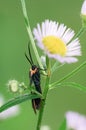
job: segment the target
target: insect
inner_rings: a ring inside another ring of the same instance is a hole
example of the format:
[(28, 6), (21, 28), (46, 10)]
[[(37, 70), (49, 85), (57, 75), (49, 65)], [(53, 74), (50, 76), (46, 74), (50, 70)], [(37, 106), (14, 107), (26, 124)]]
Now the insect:
[[(26, 59), (27, 59), (31, 66), (31, 70), (30, 68), (29, 72), (30, 86), (33, 84), (34, 84), (34, 86), (37, 92), (42, 93), (40, 85), (40, 68), (36, 65), (34, 64), (32, 58), (30, 50), (30, 47), (28, 43), (28, 46), (29, 58), (25, 52), (25, 55)], [(34, 110), (35, 114), (37, 112), (35, 111), (40, 109), (41, 99), (42, 98), (35, 98), (37, 99), (32, 99), (32, 106)]]

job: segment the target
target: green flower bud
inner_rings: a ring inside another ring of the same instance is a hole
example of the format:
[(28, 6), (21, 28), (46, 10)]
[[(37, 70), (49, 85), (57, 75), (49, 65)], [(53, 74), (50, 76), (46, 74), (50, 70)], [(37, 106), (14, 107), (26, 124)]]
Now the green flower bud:
[(8, 84), (7, 85), (9, 89), (12, 93), (14, 93), (18, 92), (19, 88), (19, 82), (15, 80), (9, 80)]
[(86, 28), (86, 0), (84, 0), (83, 4), (82, 5), (81, 12), (81, 16), (83, 24), (83, 26), (85, 26)]

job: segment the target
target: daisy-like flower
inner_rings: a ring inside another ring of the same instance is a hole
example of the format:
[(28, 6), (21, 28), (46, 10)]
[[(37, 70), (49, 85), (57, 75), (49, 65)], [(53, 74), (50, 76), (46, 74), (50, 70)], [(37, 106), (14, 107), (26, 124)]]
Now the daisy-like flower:
[(80, 51), (81, 47), (79, 41), (79, 39), (77, 38), (73, 40), (71, 39), (73, 39), (75, 34), (73, 30), (69, 28), (67, 30), (67, 26), (63, 25), (65, 24), (60, 24), (54, 21), (45, 20), (41, 25), (39, 24), (37, 24), (37, 28), (34, 28), (33, 32), (36, 42), (37, 40), (37, 44), (48, 56), (48, 57), (56, 59), (60, 62), (63, 63), (68, 62), (66, 63), (70, 63), (77, 62), (79, 60), (74, 56), (80, 56), (81, 54), (81, 49)]

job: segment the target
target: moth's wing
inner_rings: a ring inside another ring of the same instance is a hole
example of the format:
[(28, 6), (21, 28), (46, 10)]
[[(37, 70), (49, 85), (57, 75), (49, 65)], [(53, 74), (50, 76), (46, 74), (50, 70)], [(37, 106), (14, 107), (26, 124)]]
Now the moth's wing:
[(33, 81), (30, 70), (29, 73), (29, 74), (30, 86), (32, 85)]
[(36, 115), (36, 108), (35, 99), (32, 99), (32, 106), (35, 113)]

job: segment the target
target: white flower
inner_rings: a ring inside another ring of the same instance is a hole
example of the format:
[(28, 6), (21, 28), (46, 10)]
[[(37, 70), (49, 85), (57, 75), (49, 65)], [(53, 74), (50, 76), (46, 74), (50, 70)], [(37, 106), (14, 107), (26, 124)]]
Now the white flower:
[(76, 112), (75, 112), (70, 111), (66, 113), (67, 127), (68, 130), (70, 129), (77, 130), (86, 130), (86, 117)]
[(19, 82), (15, 80), (9, 80), (8, 84), (7, 85), (11, 92), (16, 93), (14, 92), (18, 92), (19, 88)]
[[(11, 107), (8, 109), (0, 113), (0, 120), (6, 119), (12, 117), (17, 116), (20, 112), (20, 106), (18, 105)], [(4, 98), (0, 93), (0, 107), (5, 103)]]
[(46, 125), (43, 126), (42, 125), (40, 130), (50, 130), (50, 127)]
[(75, 34), (73, 30), (69, 28), (67, 30), (67, 26), (66, 26), (63, 24), (56, 23), (55, 21), (44, 20), (46, 21), (42, 22), (42, 25), (38, 24), (37, 23), (37, 28), (34, 28), (33, 32), (36, 42), (37, 40), (37, 44), (42, 50), (46, 51), (45, 52), (48, 56), (48, 57), (56, 59), (60, 62), (63, 63), (67, 62), (68, 63), (77, 62), (78, 59), (74, 56), (80, 56), (81, 54), (81, 49), (80, 51), (81, 47), (79, 41), (79, 39), (77, 38), (73, 40), (72, 39), (74, 38)]
[(10, 107), (10, 108), (6, 110), (1, 113), (0, 114), (0, 120), (5, 119), (16, 116), (20, 113), (20, 108), (17, 104), (16, 106)]
[(81, 13), (82, 15), (86, 15), (86, 0), (84, 0), (83, 5), (82, 3)]

